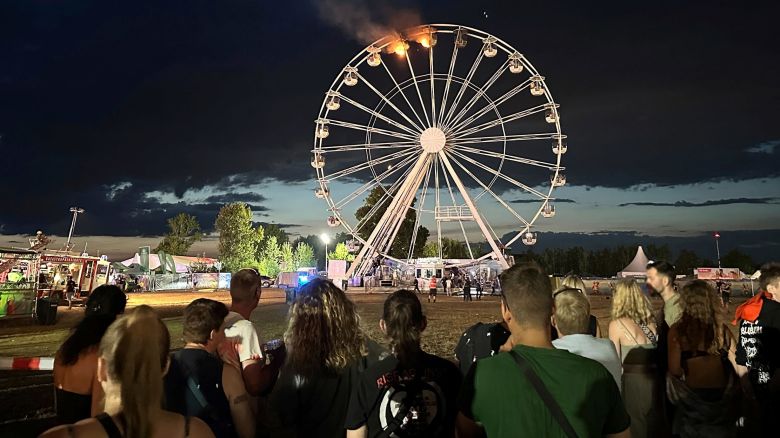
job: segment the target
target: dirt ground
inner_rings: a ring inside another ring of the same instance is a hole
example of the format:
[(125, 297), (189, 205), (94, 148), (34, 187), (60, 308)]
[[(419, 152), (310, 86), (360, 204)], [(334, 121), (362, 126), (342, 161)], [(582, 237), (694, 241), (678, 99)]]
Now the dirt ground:
[[(0, 371), (0, 436), (34, 436), (53, 424), (54, 404), (51, 372)], [(453, 350), (463, 330), (477, 322), (499, 321), (499, 297), (487, 296), (480, 301), (465, 303), (459, 298), (440, 295), (436, 303), (427, 303), (424, 294), (420, 296), (428, 321), (428, 327), (421, 338), (424, 351), (454, 360)], [(57, 325), (43, 326), (31, 324), (11, 327), (0, 327), (0, 357), (31, 356), (52, 357), (70, 329), (83, 314), (83, 308), (59, 307)], [(229, 294), (224, 291), (208, 292), (179, 292), (130, 294), (128, 307), (146, 304), (153, 306), (164, 319), (170, 330), (173, 348), (181, 348), (181, 312), (186, 304), (198, 297), (206, 297), (229, 303)], [(251, 316), (263, 340), (281, 338), (286, 327), (288, 307), (284, 302), (284, 293), (278, 289), (263, 290), (260, 305)], [(385, 344), (378, 325), (386, 292), (366, 293), (349, 293), (349, 297), (357, 304), (362, 327), (371, 338)], [(603, 337), (607, 334), (611, 301), (608, 296), (591, 296), (592, 312), (599, 320)], [(733, 314), (734, 308), (745, 299), (740, 297), (733, 299), (729, 311)], [(655, 306), (660, 308), (662, 300), (654, 299)]]

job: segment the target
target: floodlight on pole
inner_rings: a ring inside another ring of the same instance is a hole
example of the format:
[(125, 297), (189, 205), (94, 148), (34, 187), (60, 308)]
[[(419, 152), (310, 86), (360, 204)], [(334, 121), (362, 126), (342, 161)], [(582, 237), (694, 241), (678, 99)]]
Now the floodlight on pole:
[(328, 234), (323, 232), (320, 236), (320, 240), (324, 243), (325, 247), (325, 271), (328, 272), (328, 245), (330, 242), (330, 238)]
[(719, 240), (720, 236), (719, 232), (715, 232), (714, 235), (715, 240), (717, 257), (718, 263), (718, 269), (721, 269), (721, 261), (719, 249)]
[(70, 251), (71, 247), (71, 240), (75, 227), (77, 219), (78, 214), (81, 214), (85, 212), (85, 210), (81, 208), (77, 207), (72, 207), (68, 210), (73, 213), (73, 215), (67, 241), (65, 247), (66, 251)]

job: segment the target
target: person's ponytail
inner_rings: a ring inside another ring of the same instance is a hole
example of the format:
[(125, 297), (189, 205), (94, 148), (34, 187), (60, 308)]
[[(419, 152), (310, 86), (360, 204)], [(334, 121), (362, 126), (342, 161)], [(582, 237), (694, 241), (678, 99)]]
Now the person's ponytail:
[(140, 306), (127, 316), (119, 319), (109, 329), (101, 344), (101, 356), (107, 360), (109, 376), (120, 384), (121, 390), (122, 412), (124, 423), (124, 436), (128, 438), (144, 438), (153, 435), (153, 417), (161, 408), (163, 392), (163, 371), (167, 365), (170, 340), (168, 330), (153, 310), (147, 306)]
[(425, 320), (420, 302), (415, 294), (407, 290), (399, 290), (388, 297), (384, 304), (383, 318), (387, 335), (390, 339), (393, 351), (402, 367), (410, 367), (414, 366), (421, 351), (420, 344), (421, 333), (425, 326)]

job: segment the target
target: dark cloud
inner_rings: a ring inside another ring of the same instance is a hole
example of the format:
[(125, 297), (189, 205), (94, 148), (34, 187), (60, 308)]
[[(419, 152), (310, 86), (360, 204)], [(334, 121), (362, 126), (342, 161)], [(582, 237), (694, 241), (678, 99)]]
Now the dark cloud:
[(234, 202), (244, 202), (250, 204), (254, 204), (261, 203), (267, 199), (262, 195), (254, 193), (226, 193), (228, 194), (213, 195), (206, 198), (203, 202), (210, 203), (217, 203), (224, 204)]
[(769, 198), (739, 198), (715, 200), (700, 202), (679, 201), (671, 203), (657, 202), (632, 202), (619, 204), (620, 207), (631, 206), (660, 206), (683, 207), (702, 207), (726, 205), (737, 204), (778, 204), (778, 198), (767, 197)]
[[(160, 230), (153, 223), (176, 211), (195, 211), (204, 225), (213, 223), (214, 202), (158, 204), (142, 195), (157, 190), (186, 198), (187, 191), (212, 185), (229, 191), (270, 178), (291, 181), (311, 181), (315, 174), (309, 164), (314, 118), (331, 81), (362, 46), (321, 20), (315, 2), (215, 2), (193, 0), (183, 9), (179, 3), (142, 0), (120, 4), (89, 0), (80, 2), (4, 2), (1, 7), (0, 82), (0, 170), (5, 180), (0, 225), (2, 233), (29, 232), (28, 228), (66, 228), (69, 223), (67, 208), (75, 203), (89, 210), (78, 225), (119, 234)], [(393, 7), (418, 10), (422, 19), (460, 23), (493, 32), (525, 54), (544, 75), (560, 107), (569, 149), (563, 160), (570, 184), (626, 188), (639, 184), (677, 185), (714, 180), (737, 180), (778, 175), (776, 163), (766, 159), (777, 140), (780, 59), (775, 56), (774, 18), (780, 11), (778, 2), (753, 3), (749, 9), (733, 3), (689, 2), (671, 5), (613, 2), (600, 8), (574, 1), (535, 5), (533, 20), (523, 13), (528, 7), (515, 2), (397, 1)], [(101, 188), (131, 181), (137, 196), (109, 201)], [(393, 23), (391, 8), (375, 8), (372, 19), (380, 23)], [(89, 222), (99, 217), (103, 225)], [(508, 186), (499, 182), (497, 192)]]
[[(516, 199), (508, 201), (509, 203), (522, 204), (535, 204), (539, 203), (539, 199)], [(574, 200), (565, 198), (557, 198), (552, 201), (554, 203), (577, 203)]]

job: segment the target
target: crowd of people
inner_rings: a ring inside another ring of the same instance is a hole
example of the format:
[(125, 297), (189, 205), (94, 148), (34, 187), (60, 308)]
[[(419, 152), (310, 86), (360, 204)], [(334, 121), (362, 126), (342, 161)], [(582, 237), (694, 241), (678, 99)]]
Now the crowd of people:
[(417, 293), (401, 289), (387, 296), (377, 322), (386, 342), (372, 340), (362, 331), (357, 307), (341, 289), (326, 279), (316, 279), (302, 287), (291, 306), (283, 341), (263, 343), (250, 315), (261, 299), (261, 277), (255, 269), (243, 269), (231, 276), (231, 305), (200, 297), (184, 308), (182, 323), (183, 348), (171, 354), (169, 330), (152, 308), (143, 305), (125, 313), (125, 294), (116, 286), (100, 286), (89, 296), (84, 317), (56, 353), (54, 375), (57, 419), (63, 424), (42, 434), (46, 437), (382, 437), (515, 437), (519, 436), (618, 437), (773, 436), (780, 401), (778, 367), (780, 360), (780, 265), (764, 266), (760, 280), (761, 292), (737, 308), (734, 322), (740, 336), (733, 336), (720, 294), (712, 284), (698, 280), (676, 287), (674, 266), (662, 261), (647, 266), (647, 283), (664, 302), (657, 315), (650, 299), (635, 280), (627, 279), (615, 283), (608, 331), (603, 338), (597, 318), (593, 315), (584, 283), (575, 276), (565, 278), (560, 288), (553, 290), (549, 278), (536, 263), (519, 263), (501, 274), (500, 323), (479, 323), (465, 330), (455, 349), (455, 362), (425, 352), (420, 339), (429, 324)]

